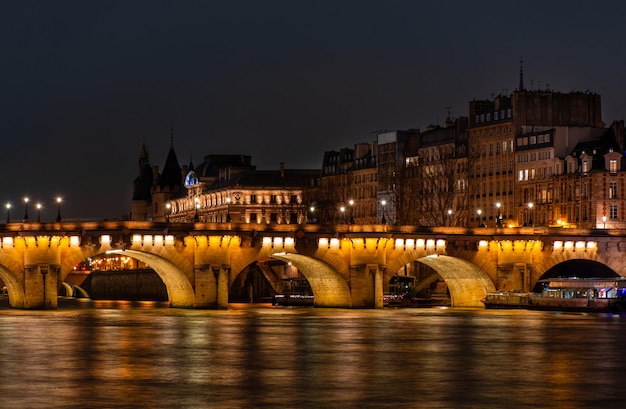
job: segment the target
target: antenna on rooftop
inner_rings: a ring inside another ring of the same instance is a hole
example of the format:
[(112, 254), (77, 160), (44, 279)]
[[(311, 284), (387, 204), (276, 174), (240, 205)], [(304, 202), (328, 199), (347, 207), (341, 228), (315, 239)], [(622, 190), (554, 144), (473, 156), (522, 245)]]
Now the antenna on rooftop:
[[(518, 90), (521, 91), (525, 91), (524, 87), (523, 76), (523, 59), (524, 58), (520, 57), (520, 64), (519, 83)], [(531, 83), (531, 87), (532, 89), (532, 85)]]

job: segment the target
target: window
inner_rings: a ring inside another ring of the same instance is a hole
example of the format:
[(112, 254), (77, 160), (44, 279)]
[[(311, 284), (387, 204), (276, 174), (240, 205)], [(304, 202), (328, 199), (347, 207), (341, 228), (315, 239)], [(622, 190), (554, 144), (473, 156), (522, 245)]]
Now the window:
[(616, 199), (618, 194), (618, 186), (616, 181), (610, 181), (609, 184), (609, 198), (612, 199)]
[(585, 160), (582, 161), (582, 171), (583, 173), (587, 173), (589, 170), (589, 161), (585, 159)]
[(610, 173), (617, 173), (618, 169), (617, 166), (617, 160), (613, 159), (611, 159), (609, 163), (609, 169)]
[(611, 204), (609, 208), (610, 212), (610, 219), (613, 220), (617, 220), (618, 218), (618, 206), (615, 204)]

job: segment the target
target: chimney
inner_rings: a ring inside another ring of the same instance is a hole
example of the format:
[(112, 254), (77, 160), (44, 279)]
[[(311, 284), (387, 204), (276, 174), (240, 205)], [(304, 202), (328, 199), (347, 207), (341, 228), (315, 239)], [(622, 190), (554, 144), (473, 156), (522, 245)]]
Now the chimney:
[(285, 175), (285, 164), (284, 162), (280, 162), (280, 175), (282, 179)]

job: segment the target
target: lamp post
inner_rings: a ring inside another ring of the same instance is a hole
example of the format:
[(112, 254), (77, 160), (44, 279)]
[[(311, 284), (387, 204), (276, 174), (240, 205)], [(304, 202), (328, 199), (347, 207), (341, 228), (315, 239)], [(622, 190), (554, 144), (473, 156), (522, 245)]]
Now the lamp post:
[(531, 226), (533, 225), (533, 218), (532, 216), (533, 204), (531, 201), (529, 204), (528, 202), (529, 212), (529, 218), (528, 225)]
[(10, 223), (10, 212), (11, 204), (9, 203), (6, 204), (7, 214), (7, 220), (6, 222), (7, 224)]
[(447, 211), (448, 219), (448, 226), (451, 226), (451, 221), (452, 209), (448, 209)]
[(171, 203), (167, 202), (165, 206), (166, 208), (166, 222), (169, 223), (170, 219), (171, 210), (172, 206)]
[(37, 213), (37, 221), (39, 224), (40, 220), (40, 212), (42, 205), (41, 203), (37, 203), (36, 205)]
[(496, 223), (497, 227), (502, 227), (502, 220), (501, 207), (501, 203), (497, 201), (496, 205), (498, 212)]
[(386, 200), (381, 200), (382, 211), (382, 215), (381, 222), (382, 224), (386, 224), (385, 211)]
[(226, 222), (229, 223), (231, 222), (230, 207), (231, 200), (229, 196), (227, 199), (226, 197), (227, 207)]
[(28, 222), (29, 217), (28, 216), (28, 205), (29, 199), (28, 197), (24, 197), (25, 210), (23, 222)]
[(355, 220), (353, 216), (354, 212), (353, 208), (354, 204), (354, 200), (350, 199), (352, 200), (349, 200), (350, 210), (350, 224), (355, 224)]
[(62, 199), (61, 197), (57, 197), (56, 199), (58, 206), (58, 212), (56, 220), (56, 222), (60, 222), (62, 221), (61, 212), (61, 205)]
[(309, 217), (309, 221), (310, 223), (314, 223), (314, 218), (315, 206), (311, 205), (309, 208), (309, 212), (310, 216)]
[(481, 227), (481, 223), (482, 219), (481, 217), (482, 211), (483, 210), (479, 209), (477, 210), (478, 218), (478, 226)]
[(603, 214), (602, 219), (604, 225), (604, 229), (606, 229), (606, 215), (604, 215)]
[(345, 207), (343, 206), (340, 207), (341, 217), (341, 222), (342, 224), (345, 223)]

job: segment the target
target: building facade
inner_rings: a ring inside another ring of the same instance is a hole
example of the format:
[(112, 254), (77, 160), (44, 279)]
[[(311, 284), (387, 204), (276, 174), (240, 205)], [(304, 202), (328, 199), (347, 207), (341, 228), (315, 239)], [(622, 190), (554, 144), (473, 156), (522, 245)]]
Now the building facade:
[(311, 194), (318, 222), (324, 224), (377, 224), (377, 194), (378, 190), (377, 153), (377, 143), (373, 143), (361, 143), (355, 144), (354, 148), (344, 148), (337, 151), (326, 151), (323, 158), (319, 189), (315, 194)]
[(319, 177), (320, 170), (286, 169), (281, 162), (279, 170), (257, 170), (251, 163), (249, 156), (239, 155), (207, 155), (204, 162), (196, 168), (189, 171), (185, 178), (185, 188), (186, 194), (171, 198), (166, 205), (168, 209), (166, 220), (171, 222), (238, 223), (250, 223), (303, 224), (308, 222), (308, 194), (312, 181)]
[(408, 202), (403, 204), (403, 211), (408, 214), (415, 213), (414, 217), (408, 218), (415, 224), (426, 226), (440, 226), (444, 225), (453, 226), (465, 225), (467, 217), (468, 205), (467, 144), (467, 131), (468, 121), (466, 117), (454, 119), (448, 118), (443, 126), (432, 126), (421, 133), (418, 139), (417, 152), (413, 149), (408, 150), (405, 159), (406, 172), (418, 194), (413, 196)]

